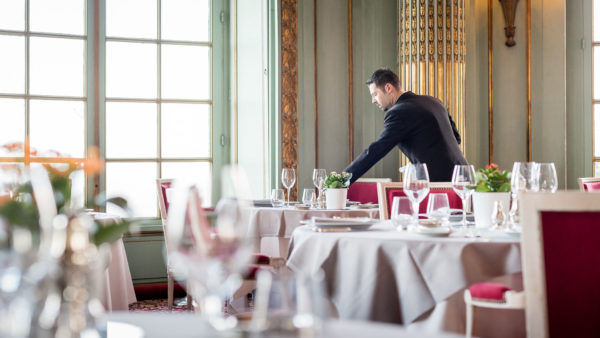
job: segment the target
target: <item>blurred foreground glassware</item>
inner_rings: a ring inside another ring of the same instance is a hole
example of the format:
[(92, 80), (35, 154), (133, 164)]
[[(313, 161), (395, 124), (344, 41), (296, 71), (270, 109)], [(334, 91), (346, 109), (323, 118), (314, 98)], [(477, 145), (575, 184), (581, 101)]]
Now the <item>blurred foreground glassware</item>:
[[(222, 331), (234, 328), (237, 324), (236, 316), (225, 316), (223, 309), (224, 304), (228, 304), (230, 299), (242, 283), (242, 273), (246, 270), (251, 258), (251, 243), (247, 237), (248, 214), (251, 205), (247, 178), (240, 168), (232, 167), (225, 170), (222, 184), (225, 191), (232, 191), (235, 196), (224, 196), (217, 205), (215, 211), (217, 215), (215, 227), (211, 227), (202, 207), (199, 189), (195, 186), (179, 186), (175, 183), (174, 201), (171, 203), (168, 217), (167, 242), (169, 246), (170, 260), (174, 265), (177, 276), (186, 278), (188, 288), (198, 305), (198, 310), (211, 324), (216, 329)], [(225, 188), (232, 185), (232, 189)]]
[(394, 196), (392, 204), (391, 212), (390, 217), (394, 226), (398, 230), (407, 230), (408, 225), (412, 223), (414, 215), (413, 204), (411, 200), (407, 197), (403, 196)]
[(404, 174), (403, 183), (403, 189), (405, 194), (413, 202), (413, 224), (417, 226), (418, 222), (419, 204), (426, 197), (430, 190), (429, 183), (429, 178), (427, 166), (425, 163), (418, 163), (412, 164), (412, 163), (408, 165)]
[(251, 332), (270, 334), (285, 336), (295, 334), (300, 337), (327, 336), (322, 332), (323, 322), (329, 318), (332, 307), (328, 300), (324, 284), (324, 276), (322, 270), (311, 276), (301, 273), (292, 274), (285, 272), (275, 275), (268, 271), (259, 271), (257, 276), (256, 299), (252, 319), (248, 328)]
[(457, 195), (461, 198), (462, 202), (462, 207), (463, 211), (462, 216), (462, 226), (466, 229), (468, 226), (466, 219), (466, 215), (467, 201), (474, 191), (476, 183), (475, 168), (471, 165), (455, 165), (452, 177), (452, 183), (453, 189)]
[(554, 163), (538, 163), (537, 174), (539, 178), (539, 192), (548, 192), (555, 193), (558, 188), (558, 183), (556, 171)]

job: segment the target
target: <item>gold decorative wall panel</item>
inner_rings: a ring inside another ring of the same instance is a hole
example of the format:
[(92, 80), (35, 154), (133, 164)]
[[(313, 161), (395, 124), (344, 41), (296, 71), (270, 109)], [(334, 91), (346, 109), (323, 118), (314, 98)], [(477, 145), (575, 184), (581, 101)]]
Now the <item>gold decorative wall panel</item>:
[[(398, 5), (399, 15), (399, 75), (402, 89), (416, 93), (430, 95), (439, 99), (446, 107), (456, 123), (462, 139), (461, 148), (464, 153), (465, 145), (464, 80), (465, 72), (465, 39), (464, 0), (399, 0)], [(407, 163), (403, 155), (402, 164)]]
[[(282, 83), (281, 96), (282, 154), (282, 168), (294, 168), (298, 174), (298, 61), (298, 51), (297, 47), (298, 43), (297, 26), (297, 0), (281, 0), (281, 63)], [(290, 200), (297, 200), (297, 189), (298, 179), (290, 192)]]

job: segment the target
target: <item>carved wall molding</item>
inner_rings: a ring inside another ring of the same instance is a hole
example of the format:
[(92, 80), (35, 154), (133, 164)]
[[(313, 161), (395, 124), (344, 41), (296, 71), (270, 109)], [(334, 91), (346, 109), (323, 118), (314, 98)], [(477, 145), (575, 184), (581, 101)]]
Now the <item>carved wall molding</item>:
[[(282, 168), (295, 168), (298, 177), (298, 64), (298, 48), (297, 13), (298, 5), (297, 0), (281, 0), (281, 74), (282, 72), (281, 105), (282, 147)], [(290, 191), (290, 200), (297, 200), (298, 192), (297, 188), (298, 179)]]

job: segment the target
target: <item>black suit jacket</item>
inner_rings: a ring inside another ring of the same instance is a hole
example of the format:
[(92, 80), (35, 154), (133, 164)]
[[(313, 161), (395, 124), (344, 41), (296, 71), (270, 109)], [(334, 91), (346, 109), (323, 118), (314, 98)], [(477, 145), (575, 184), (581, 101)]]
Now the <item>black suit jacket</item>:
[(384, 129), (377, 139), (354, 160), (344, 171), (352, 173), (352, 183), (359, 178), (397, 145), (412, 163), (427, 163), (430, 181), (435, 182), (451, 181), (454, 164), (468, 164), (459, 147), (460, 141), (460, 136), (452, 119), (441, 102), (432, 96), (418, 95), (411, 92), (405, 92), (399, 97), (394, 106), (387, 110), (384, 119)]

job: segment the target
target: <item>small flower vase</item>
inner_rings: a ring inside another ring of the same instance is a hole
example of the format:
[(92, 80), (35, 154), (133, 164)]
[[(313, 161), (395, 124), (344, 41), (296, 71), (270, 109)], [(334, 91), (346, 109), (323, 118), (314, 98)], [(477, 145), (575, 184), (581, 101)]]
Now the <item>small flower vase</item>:
[(510, 192), (474, 192), (472, 197), (473, 199), (473, 210), (476, 228), (489, 228), (492, 224), (492, 215), (494, 208), (494, 202), (500, 201), (504, 207), (510, 205)]
[(347, 193), (348, 189), (346, 188), (337, 189), (327, 188), (325, 194), (326, 192), (326, 209), (344, 209), (346, 205)]

